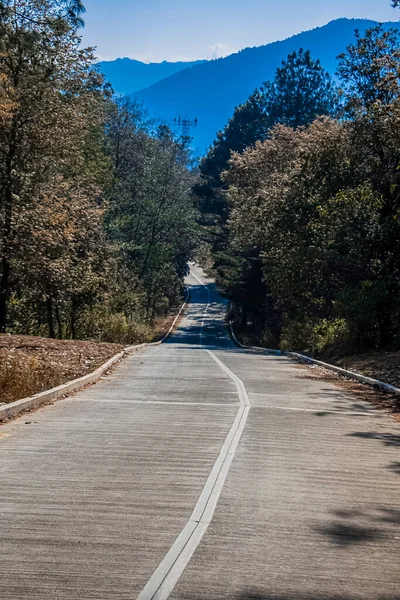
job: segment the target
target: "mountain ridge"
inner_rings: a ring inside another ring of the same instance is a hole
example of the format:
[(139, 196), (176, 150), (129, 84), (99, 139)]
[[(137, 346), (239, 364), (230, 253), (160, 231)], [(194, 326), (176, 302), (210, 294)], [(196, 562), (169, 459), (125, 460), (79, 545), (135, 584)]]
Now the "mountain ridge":
[[(133, 93), (133, 97), (144, 104), (151, 114), (164, 120), (168, 123), (173, 123), (173, 119), (180, 115), (198, 119), (198, 130), (192, 130), (195, 152), (200, 155), (211, 144), (216, 134), (224, 125), (232, 114), (235, 106), (245, 101), (254, 89), (273, 77), (276, 69), (289, 53), (302, 47), (311, 52), (313, 58), (320, 59), (323, 68), (333, 76), (337, 67), (337, 57), (354, 39), (354, 32), (357, 28), (362, 32), (379, 23), (368, 19), (352, 19), (340, 18), (327, 24), (266, 45), (246, 48), (226, 57), (203, 62), (188, 69), (184, 69), (161, 80), (149, 87)], [(382, 25), (386, 28), (400, 27), (399, 22), (387, 22)]]
[(159, 63), (147, 63), (134, 59), (124, 57), (109, 61), (100, 61), (98, 65), (101, 71), (111, 83), (116, 94), (131, 94), (143, 89), (147, 88), (161, 80), (170, 76), (184, 69), (192, 67), (207, 61), (203, 60), (168, 62), (170, 61), (163, 61)]

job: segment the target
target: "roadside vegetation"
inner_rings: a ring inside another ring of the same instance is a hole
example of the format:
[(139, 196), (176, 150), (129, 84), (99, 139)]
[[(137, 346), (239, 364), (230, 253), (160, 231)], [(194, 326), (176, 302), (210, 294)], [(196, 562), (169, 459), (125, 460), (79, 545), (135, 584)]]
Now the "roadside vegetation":
[(338, 358), (361, 352), (400, 349), (400, 42), (398, 32), (377, 27), (359, 36), (340, 58), (336, 84), (317, 59), (301, 48), (291, 53), (276, 73), (275, 79), (258, 88), (235, 112), (200, 164), (200, 178), (191, 157), (188, 138), (177, 138), (168, 127), (150, 119), (143, 107), (128, 98), (116, 98), (95, 64), (94, 49), (81, 49), (80, 30), (84, 8), (79, 0), (0, 0), (0, 334), (1, 342), (0, 389), (18, 389), (6, 397), (37, 391), (64, 380), (60, 370), (32, 355), (19, 361), (8, 335), (21, 347), (21, 335), (63, 340), (89, 340), (122, 346), (151, 340), (182, 300), (187, 263), (195, 255), (214, 272), (219, 286), (232, 302), (231, 315), (244, 338), (260, 344)]
[(41, 337), (0, 335), (0, 404), (7, 403), (41, 392), (85, 375), (95, 370), (110, 358), (118, 354), (124, 348), (120, 345), (85, 341), (59, 340), (48, 339)]
[(109, 87), (95, 65), (93, 49), (81, 49), (79, 32), (84, 9), (79, 0), (0, 0), (0, 332), (64, 339), (89, 339), (126, 345), (152, 339), (154, 322), (179, 304), (183, 295), (183, 275), (196, 243), (196, 212), (191, 190), (193, 178), (187, 140), (175, 138), (169, 129), (151, 121), (141, 107), (127, 100), (114, 100)]
[(255, 91), (247, 102), (237, 108), (224, 130), (220, 132), (200, 166), (201, 180), (195, 189), (199, 202), (203, 232), (202, 257), (212, 268), (222, 289), (232, 302), (232, 316), (243, 333), (267, 346), (338, 357), (370, 350), (400, 350), (400, 340), (400, 44), (398, 31), (375, 27), (362, 37), (356, 33), (354, 42), (339, 59), (337, 87), (317, 61), (303, 50), (291, 54), (276, 74), (275, 80)]

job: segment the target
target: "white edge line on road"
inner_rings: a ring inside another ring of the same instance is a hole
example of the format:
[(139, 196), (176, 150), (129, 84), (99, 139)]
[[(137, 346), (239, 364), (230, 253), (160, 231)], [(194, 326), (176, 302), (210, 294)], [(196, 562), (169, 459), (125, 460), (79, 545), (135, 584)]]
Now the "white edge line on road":
[(158, 346), (164, 343), (166, 339), (170, 336), (174, 328), (177, 321), (181, 315), (185, 308), (188, 302), (189, 298), (189, 288), (186, 294), (185, 300), (181, 308), (175, 318), (171, 326), (168, 331), (161, 340), (156, 342), (146, 343), (138, 345), (130, 346), (124, 349), (124, 352), (127, 353), (143, 348), (154, 346)]
[(136, 600), (166, 600), (173, 590), (199, 544), (212, 519), (221, 493), (249, 414), (250, 402), (244, 384), (213, 352), (205, 350), (210, 356), (231, 379), (235, 382), (240, 403), (240, 407), (234, 421), (206, 483), (200, 495), (193, 512), (189, 520), (160, 564)]
[(204, 325), (205, 321), (211, 301), (211, 293), (209, 288), (208, 285), (203, 282), (196, 276), (192, 270), (190, 270), (190, 274), (203, 286), (207, 289), (208, 295), (208, 300), (205, 311), (204, 312), (202, 321), (201, 325), (200, 338), (200, 342), (202, 342)]

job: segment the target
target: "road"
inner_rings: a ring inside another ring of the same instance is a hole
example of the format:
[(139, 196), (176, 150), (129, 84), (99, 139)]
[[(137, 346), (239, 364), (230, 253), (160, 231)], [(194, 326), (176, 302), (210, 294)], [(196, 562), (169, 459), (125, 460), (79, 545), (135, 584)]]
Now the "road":
[(187, 282), (191, 291), (191, 302), (176, 332), (162, 345), (134, 354), (95, 386), (0, 427), (0, 599), (5, 600), (136, 600), (220, 600), (400, 600), (400, 427), (389, 415), (377, 411), (331, 383), (306, 376), (308, 371), (287, 358), (234, 348), (224, 325), (225, 303), (201, 270), (195, 267)]

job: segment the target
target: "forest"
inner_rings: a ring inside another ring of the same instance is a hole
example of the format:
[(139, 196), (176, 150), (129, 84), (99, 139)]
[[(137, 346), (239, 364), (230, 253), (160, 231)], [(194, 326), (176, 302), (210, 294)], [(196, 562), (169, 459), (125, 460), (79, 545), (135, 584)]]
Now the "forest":
[(294, 50), (276, 71), (275, 78), (254, 91), (233, 115), (197, 166), (191, 155), (190, 139), (176, 136), (169, 127), (150, 118), (144, 107), (127, 97), (116, 97), (96, 64), (95, 49), (80, 47), (84, 8), (80, 0), (0, 0), (0, 332), (66, 339), (89, 339), (127, 344), (151, 340), (154, 320), (174, 309), (181, 302), (188, 261), (195, 257), (213, 273), (221, 290), (231, 300), (231, 317), (242, 334), (266, 346), (320, 353), (333, 346), (344, 353), (369, 349), (400, 348), (400, 32), (378, 26), (360, 34), (339, 58), (337, 76), (333, 79), (307, 48)]
[(200, 178), (195, 187), (200, 209), (203, 235), (202, 258), (213, 270), (219, 284), (232, 303), (231, 316), (237, 329), (246, 337), (268, 347), (304, 351), (320, 354), (332, 349), (343, 354), (372, 349), (399, 349), (400, 342), (400, 43), (398, 30), (376, 26), (362, 35), (356, 31), (354, 41), (338, 59), (337, 79), (333, 80), (316, 58), (303, 48), (293, 52), (276, 72), (274, 80), (266, 83), (237, 108), (224, 129), (220, 131), (200, 166)]
[(0, 8), (0, 332), (67, 338), (90, 339), (127, 344), (150, 339), (154, 318), (173, 309), (183, 296), (183, 277), (197, 241), (196, 206), (191, 190), (194, 177), (187, 140), (176, 138), (168, 128), (151, 120), (143, 108), (126, 98), (116, 98), (95, 63), (94, 48), (81, 49), (80, 30), (83, 24), (84, 7), (79, 0), (1, 0)]

